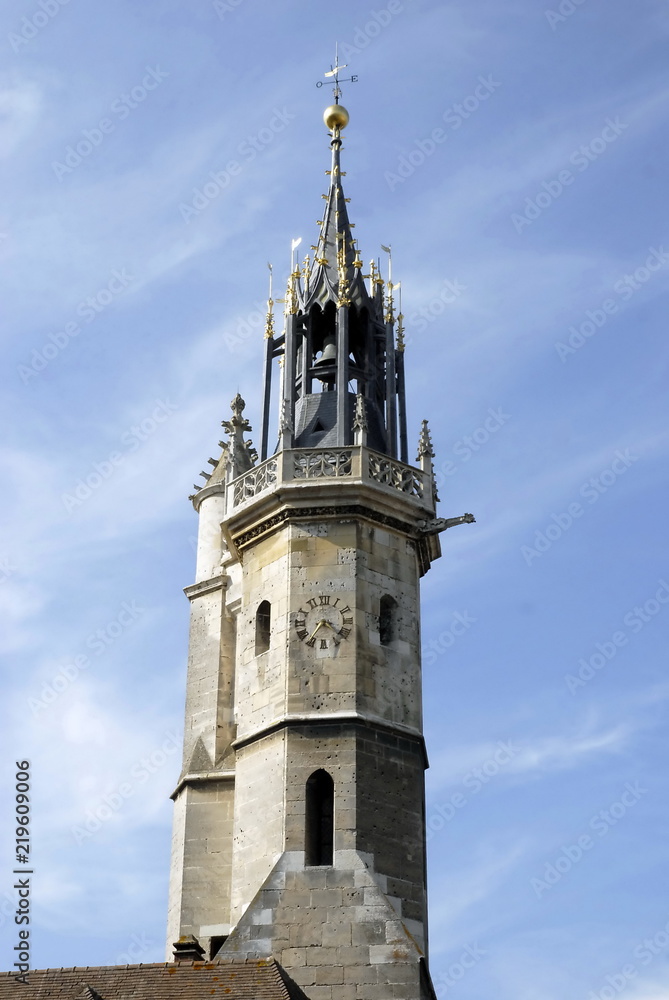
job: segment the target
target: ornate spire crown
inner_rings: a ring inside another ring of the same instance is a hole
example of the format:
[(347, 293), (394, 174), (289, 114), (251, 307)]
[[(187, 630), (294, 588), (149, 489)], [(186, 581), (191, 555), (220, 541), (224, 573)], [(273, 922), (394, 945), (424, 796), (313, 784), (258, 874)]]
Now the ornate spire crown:
[[(325, 76), (332, 79), (334, 101), (322, 115), (329, 132), (332, 158), (324, 209), (318, 240), (300, 266), (295, 253), (302, 239), (292, 240), (290, 269), (284, 303), (283, 331), (275, 331), (272, 265), (268, 265), (270, 275), (264, 336), (265, 352), (260, 459), (265, 464), (270, 454), (270, 422), (278, 431), (273, 453), (316, 449), (322, 451), (353, 446), (369, 450), (368, 461), (403, 481), (414, 482), (412, 471), (399, 469), (393, 458), (409, 465), (404, 367), (405, 343), (400, 282), (393, 282), (391, 245), (380, 247), (388, 257), (387, 281), (382, 277), (379, 259), (370, 261), (369, 274), (364, 275), (361, 255), (352, 231), (342, 179), (346, 174), (341, 167), (342, 133), (349, 123), (349, 113), (341, 103), (341, 66), (337, 60)], [(245, 403), (238, 394), (232, 404), (232, 419), (222, 422), (230, 440), (220, 443), (223, 451), (219, 460), (209, 459), (213, 474), (202, 473), (207, 486), (196, 488), (195, 500), (225, 489), (225, 484), (249, 472), (259, 457), (245, 434), (252, 429), (243, 414)], [(434, 451), (427, 421), (423, 421), (419, 441), (417, 463), (424, 476), (421, 496), (432, 506), (437, 497), (433, 465)], [(274, 463), (274, 470), (290, 466), (292, 458), (285, 453), (286, 462)], [(259, 470), (259, 481), (270, 483), (268, 470)], [(303, 454), (294, 456), (297, 465), (308, 460)], [(341, 451), (342, 461), (352, 462), (348, 451)], [(274, 404), (278, 408), (275, 421), (269, 421)], [(272, 381), (278, 376), (281, 385), (273, 392)]]
[[(330, 134), (331, 160), (328, 191), (322, 195), (325, 202), (312, 258), (307, 256), (302, 267), (297, 266), (294, 252), (299, 240), (293, 241), (285, 311), (285, 329), (281, 335), (269, 334), (272, 325), (267, 324), (261, 443), (261, 460), (269, 455), (269, 427), (275, 360), (280, 363), (279, 426), (278, 449), (350, 445), (361, 436), (360, 419), (366, 420), (365, 434), (370, 448), (408, 463), (401, 331), (397, 331), (391, 272), (387, 287), (387, 309), (380, 269), (374, 262), (369, 275), (363, 275), (363, 264), (348, 212), (349, 199), (344, 195), (341, 156), (343, 131), (349, 123), (349, 113), (340, 102), (343, 66), (337, 60), (325, 75), (333, 84), (334, 101), (322, 115)], [(369, 290), (365, 278), (372, 278)]]

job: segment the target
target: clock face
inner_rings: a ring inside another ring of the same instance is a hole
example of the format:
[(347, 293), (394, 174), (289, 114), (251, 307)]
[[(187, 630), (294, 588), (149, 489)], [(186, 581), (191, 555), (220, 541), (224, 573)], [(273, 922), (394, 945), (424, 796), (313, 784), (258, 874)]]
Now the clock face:
[(296, 612), (294, 624), (298, 638), (311, 648), (325, 649), (337, 647), (350, 636), (353, 624), (353, 610), (339, 598), (335, 598), (330, 595), (320, 595), (310, 599)]

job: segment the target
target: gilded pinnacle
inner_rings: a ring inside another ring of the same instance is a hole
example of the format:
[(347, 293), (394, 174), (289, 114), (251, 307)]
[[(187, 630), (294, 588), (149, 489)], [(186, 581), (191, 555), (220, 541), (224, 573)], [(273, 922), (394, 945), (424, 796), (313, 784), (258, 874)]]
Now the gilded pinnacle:
[(402, 313), (399, 313), (397, 319), (398, 319), (397, 340), (397, 350), (403, 354), (405, 350), (404, 329), (403, 321), (404, 317)]

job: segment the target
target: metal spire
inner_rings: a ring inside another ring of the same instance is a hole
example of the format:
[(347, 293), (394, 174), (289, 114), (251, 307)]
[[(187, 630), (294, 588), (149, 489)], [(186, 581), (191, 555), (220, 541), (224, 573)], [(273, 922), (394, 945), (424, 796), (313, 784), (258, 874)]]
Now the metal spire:
[(388, 291), (387, 304), (387, 308), (385, 318), (386, 323), (394, 324), (394, 307), (393, 288), (399, 286), (393, 286), (392, 277), (392, 253), (391, 246), (387, 246), (381, 245), (381, 249), (388, 254), (388, 278), (387, 287)]
[[(346, 174), (341, 168), (340, 150), (342, 145), (341, 130), (346, 127), (349, 117), (345, 108), (335, 103), (325, 110), (324, 119), (331, 132), (332, 163), (330, 171), (330, 185), (328, 193), (322, 196), (326, 202), (324, 214), (319, 221), (320, 229), (312, 271), (311, 292), (324, 292), (323, 298), (331, 298), (335, 289), (339, 289), (338, 298), (347, 298), (348, 283), (353, 282), (358, 256), (352, 234), (354, 224), (349, 221), (347, 207), (348, 200), (344, 195), (341, 178)], [(340, 95), (339, 80), (336, 76), (335, 91)], [(335, 76), (342, 67), (336, 66), (331, 72)], [(322, 289), (323, 277), (327, 287)]]

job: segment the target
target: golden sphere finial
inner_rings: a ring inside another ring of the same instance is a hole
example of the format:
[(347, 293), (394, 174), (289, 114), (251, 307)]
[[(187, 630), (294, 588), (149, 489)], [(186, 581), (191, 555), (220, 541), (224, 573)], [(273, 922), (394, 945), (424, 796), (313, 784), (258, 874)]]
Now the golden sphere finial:
[(329, 129), (342, 129), (346, 127), (349, 122), (349, 114), (346, 108), (338, 104), (334, 104), (326, 108), (323, 115), (324, 122)]

